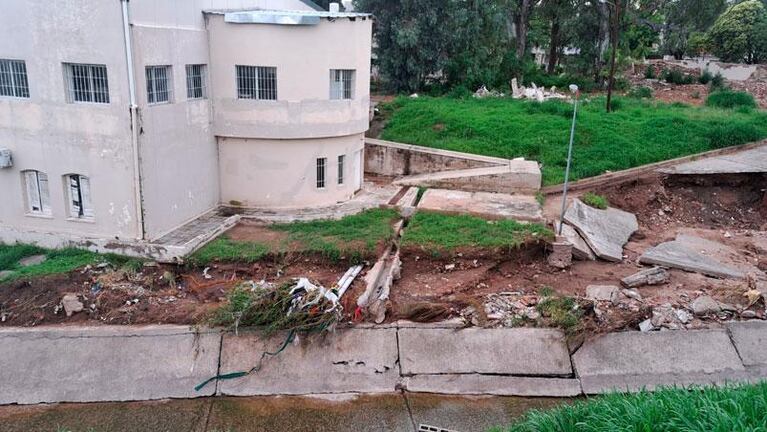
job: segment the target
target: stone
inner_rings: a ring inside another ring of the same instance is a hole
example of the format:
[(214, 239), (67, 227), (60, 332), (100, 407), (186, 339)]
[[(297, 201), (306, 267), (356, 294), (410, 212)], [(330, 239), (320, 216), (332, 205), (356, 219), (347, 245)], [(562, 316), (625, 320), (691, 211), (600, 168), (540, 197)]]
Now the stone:
[(618, 287), (614, 286), (604, 285), (589, 285), (586, 289), (586, 298), (590, 300), (597, 301), (608, 301), (614, 303), (616, 303), (618, 299), (620, 291)]
[(743, 272), (728, 266), (711, 257), (700, 252), (695, 246), (697, 242), (714, 243), (688, 236), (678, 236), (676, 240), (660, 244), (647, 250), (639, 259), (640, 263), (676, 268), (691, 272), (695, 272), (714, 277), (740, 279), (744, 278)]
[(643, 270), (634, 274), (621, 279), (622, 285), (628, 288), (634, 288), (649, 285), (656, 285), (666, 283), (670, 277), (668, 271), (661, 267), (655, 267)]
[(564, 239), (559, 237), (558, 236), (557, 241), (551, 243), (551, 251), (548, 256), (547, 259), (548, 264), (555, 268), (562, 269), (570, 267), (572, 265), (573, 251), (573, 245)]
[(40, 254), (38, 255), (34, 255), (23, 258), (17, 263), (22, 267), (26, 267), (40, 264), (46, 261), (47, 259), (46, 255)]
[(691, 314), (687, 311), (683, 309), (675, 309), (675, 312), (678, 320), (683, 324), (687, 324), (693, 319), (693, 315)]
[(746, 319), (751, 319), (756, 318), (757, 315), (755, 311), (750, 310), (746, 310), (742, 312), (741, 311), (740, 317)]
[[(574, 259), (581, 260), (596, 260), (596, 256), (589, 246), (577, 231), (569, 224), (562, 224), (562, 231), (561, 235), (570, 243), (572, 244), (572, 255)], [(554, 229), (558, 232), (559, 228), (559, 221), (555, 221)]]
[(670, 303), (666, 303), (657, 307), (652, 310), (652, 314), (651, 321), (654, 327), (658, 328), (679, 329), (682, 324), (676, 311)]
[(590, 207), (575, 198), (565, 214), (564, 220), (575, 228), (594, 252), (596, 256), (607, 261), (620, 262), (623, 258), (623, 247), (628, 241), (631, 235), (639, 228), (636, 215), (613, 208), (602, 210)]
[(646, 332), (654, 330), (655, 328), (653, 324), (651, 319), (648, 319), (643, 321), (639, 324), (639, 328), (641, 332)]
[(63, 296), (61, 303), (67, 317), (71, 316), (75, 313), (80, 312), (84, 309), (84, 305), (79, 299), (77, 294), (69, 293)]
[(691, 303), (690, 307), (694, 314), (698, 316), (702, 316), (710, 314), (715, 314), (721, 312), (721, 307), (719, 303), (710, 296), (700, 296)]
[(622, 288), (621, 293), (628, 298), (639, 301), (641, 302), (643, 299), (640, 293), (637, 291), (633, 289), (623, 289)]

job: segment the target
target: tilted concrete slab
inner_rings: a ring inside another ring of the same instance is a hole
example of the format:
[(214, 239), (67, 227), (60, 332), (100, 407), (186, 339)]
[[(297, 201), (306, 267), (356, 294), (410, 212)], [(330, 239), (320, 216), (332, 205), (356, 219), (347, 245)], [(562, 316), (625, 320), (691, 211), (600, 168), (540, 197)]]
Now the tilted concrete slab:
[(649, 249), (638, 259), (640, 263), (681, 269), (687, 271), (700, 273), (709, 276), (725, 278), (741, 279), (745, 277), (743, 272), (725, 264), (715, 258), (725, 246), (711, 241), (687, 235), (678, 235), (674, 241), (666, 242)]
[(484, 329), (471, 328), (462, 330), (440, 329), (399, 329), (399, 346), (402, 375), (429, 374), (469, 374), (469, 373), (524, 376), (569, 376), (572, 370), (564, 335), (560, 330), (527, 328), (511, 329)]
[[(564, 223), (562, 226), (562, 234), (573, 246), (572, 250), (573, 258), (581, 260), (596, 260), (596, 256), (590, 247), (583, 238), (571, 225)], [(554, 225), (554, 231), (558, 232), (561, 221), (555, 220)]]
[(658, 170), (661, 172), (669, 174), (692, 175), (715, 174), (759, 173), (767, 173), (767, 145), (757, 148), (740, 152), (706, 158), (669, 167)]
[(636, 215), (614, 208), (609, 208), (602, 210), (591, 207), (575, 198), (563, 217), (565, 222), (573, 226), (591, 248), (596, 256), (607, 261), (620, 262), (623, 258), (623, 247), (628, 241), (632, 234), (639, 229)]
[(449, 214), (468, 214), (491, 219), (512, 219), (520, 221), (539, 222), (544, 221), (541, 207), (532, 195), (516, 195), (482, 192), (470, 192), (440, 189), (428, 189), (424, 193), (417, 207), (420, 210), (426, 210)]
[[(381, 393), (394, 391), (399, 378), (399, 371), (397, 367), (397, 340), (396, 329), (352, 329), (316, 335), (301, 339), (297, 345), (291, 344), (277, 356), (266, 356), (261, 369), (245, 377), (219, 381), (219, 394), (237, 396), (260, 395), (364, 392), (369, 393)], [(254, 332), (240, 333), (239, 337), (230, 333), (224, 335), (221, 360), (221, 374), (248, 370), (255, 366), (263, 351), (274, 351), (279, 348), (287, 336), (281, 333), (269, 338), (264, 338)]]
[[(519, 396), (534, 397), (574, 397), (581, 394), (580, 382), (576, 379), (568, 378), (558, 378), (526, 377), (495, 375), (467, 374), (437, 374), (435, 375), (416, 375), (404, 378), (402, 386), (406, 391), (416, 393), (431, 393), (469, 395)], [(501, 362), (505, 360), (496, 359)]]
[(748, 379), (748, 375), (726, 331), (722, 330), (702, 330), (698, 331), (671, 331), (647, 333), (641, 332), (629, 332), (609, 334), (587, 342), (573, 355), (573, 363), (585, 394), (595, 394), (618, 390), (636, 391), (646, 387), (650, 389), (660, 385), (720, 384), (727, 381)]
[(13, 328), (0, 330), (0, 382), (2, 386), (0, 393), (0, 404), (30, 404), (56, 402), (85, 402), (145, 400), (169, 398), (189, 398), (214, 395), (215, 385), (196, 393), (193, 387), (217, 372), (221, 333), (210, 331), (195, 332), (184, 326), (115, 327), (99, 327)]
[(408, 176), (397, 180), (393, 184), (462, 190), (467, 191), (534, 194), (540, 189), (541, 181), (541, 172), (537, 162), (521, 160), (511, 160), (506, 165), (429, 173)]

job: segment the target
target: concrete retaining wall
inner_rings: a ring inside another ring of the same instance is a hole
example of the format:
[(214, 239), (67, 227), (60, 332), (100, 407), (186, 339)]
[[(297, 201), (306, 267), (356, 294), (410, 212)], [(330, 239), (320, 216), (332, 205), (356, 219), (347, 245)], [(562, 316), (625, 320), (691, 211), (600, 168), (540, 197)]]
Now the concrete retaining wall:
[(365, 149), (365, 173), (392, 176), (403, 176), (457, 170), (495, 166), (508, 164), (509, 160), (469, 154), (381, 140), (366, 138)]

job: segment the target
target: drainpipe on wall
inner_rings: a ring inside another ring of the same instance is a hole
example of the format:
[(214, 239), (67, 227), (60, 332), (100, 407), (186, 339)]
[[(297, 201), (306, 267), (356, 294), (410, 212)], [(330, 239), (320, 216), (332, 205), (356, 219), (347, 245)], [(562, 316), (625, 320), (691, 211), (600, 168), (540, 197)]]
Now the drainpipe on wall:
[(136, 90), (133, 59), (128, 6), (129, 0), (120, 0), (122, 8), (122, 14), (124, 38), (129, 88), (130, 109), (131, 123), (131, 139), (133, 154), (134, 183), (136, 222), (136, 228), (139, 235), (139, 239), (145, 239), (145, 231), (143, 209), (143, 198), (139, 146), (138, 111), (136, 99)]

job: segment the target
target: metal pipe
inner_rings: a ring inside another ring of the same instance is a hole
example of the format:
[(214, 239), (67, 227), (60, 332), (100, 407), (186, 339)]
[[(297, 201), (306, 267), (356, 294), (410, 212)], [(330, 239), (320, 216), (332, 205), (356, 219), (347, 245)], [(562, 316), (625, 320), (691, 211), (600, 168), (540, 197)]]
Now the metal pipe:
[(565, 176), (563, 190), (562, 204), (560, 217), (560, 221), (557, 235), (562, 235), (562, 231), (566, 209), (569, 178), (569, 175), (571, 166), (574, 137), (577, 113), (577, 108), (579, 92), (577, 86), (571, 84), (570, 89), (575, 92), (574, 101), (574, 107), (568, 151), (568, 153)]
[(138, 115), (138, 108), (136, 100), (136, 90), (132, 46), (130, 30), (129, 10), (128, 6), (129, 0), (121, 0), (124, 40), (128, 79), (131, 123), (131, 139), (133, 158), (134, 184), (134, 194), (136, 218), (136, 228), (139, 239), (144, 239), (145, 235), (145, 229), (143, 213), (143, 196), (141, 176)]

